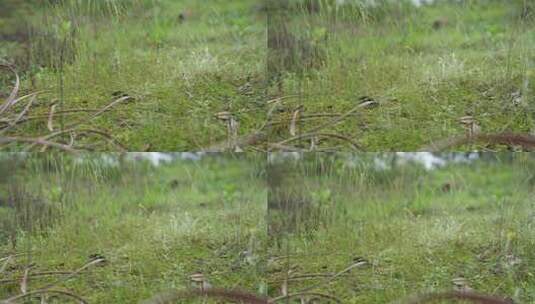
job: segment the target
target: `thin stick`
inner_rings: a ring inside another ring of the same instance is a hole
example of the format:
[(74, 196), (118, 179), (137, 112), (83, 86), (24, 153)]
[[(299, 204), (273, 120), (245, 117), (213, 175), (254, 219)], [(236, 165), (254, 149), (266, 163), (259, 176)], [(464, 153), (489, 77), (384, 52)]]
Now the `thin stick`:
[(221, 299), (233, 301), (241, 303), (252, 304), (267, 304), (271, 303), (268, 299), (250, 293), (237, 290), (213, 289), (206, 289), (204, 290), (196, 290), (174, 291), (159, 294), (149, 299), (142, 302), (142, 304), (156, 304), (177, 303), (177, 300), (189, 299), (207, 297), (217, 299)]
[(4, 133), (16, 125), (29, 110), (35, 100), (37, 95), (33, 95), (33, 96), (23, 110), (13, 121), (8, 122), (8, 126), (0, 131), (0, 133)]
[(57, 105), (56, 103), (55, 103), (51, 105), (50, 110), (48, 116), (48, 118), (47, 127), (50, 132), (52, 132), (54, 131), (53, 124), (53, 116), (55, 112), (55, 109)]
[(105, 261), (105, 259), (96, 259), (86, 264), (80, 268), (76, 270), (70, 274), (64, 277), (44, 286), (38, 289), (43, 290), (45, 290), (53, 287), (77, 275), (86, 269), (92, 266)]
[(327, 127), (333, 126), (334, 125), (348, 117), (362, 108), (368, 105), (367, 103), (362, 103), (353, 108), (349, 111), (340, 116), (333, 119), (325, 123), (313, 128), (309, 130), (305, 133), (300, 135), (291, 137), (285, 140), (279, 142), (277, 143), (282, 145), (292, 141), (306, 137), (314, 136), (316, 131), (317, 132)]
[[(81, 130), (77, 130), (80, 134), (89, 133), (90, 133), (98, 135), (102, 137), (109, 143), (113, 145), (117, 148), (122, 152), (126, 152), (130, 150), (124, 145), (120, 142), (115, 139), (110, 135), (102, 131), (91, 129), (79, 129)], [(75, 130), (71, 130), (69, 132), (71, 133), (75, 131)]]
[[(96, 109), (69, 109), (71, 110), (58, 111), (54, 111), (54, 114), (66, 116), (67, 115), (75, 115), (82, 112), (97, 112), (100, 110)], [(18, 124), (29, 121), (33, 120), (42, 119), (46, 119), (49, 117), (50, 113), (46, 114), (39, 114), (31, 116), (28, 116), (19, 120)], [(0, 119), (0, 123), (8, 124), (12, 121), (9, 119)]]
[[(265, 132), (258, 130), (248, 135), (244, 136), (237, 139), (234, 146), (237, 146), (241, 148), (244, 148), (251, 145), (254, 145), (264, 140), (267, 136)], [(224, 141), (226, 142), (216, 144), (206, 148), (201, 149), (201, 152), (223, 152), (233, 147), (228, 144), (228, 141)]]
[(329, 295), (321, 293), (313, 292), (302, 292), (300, 293), (294, 293), (287, 295), (282, 298), (281, 297), (270, 300), (269, 303), (275, 303), (282, 300), (291, 298), (309, 296), (319, 297), (328, 299), (334, 301), (338, 303), (342, 303), (342, 302), (339, 298)]
[(308, 134), (297, 136), (292, 140), (297, 140), (307, 138), (318, 136), (323, 137), (329, 137), (336, 138), (341, 140), (346, 141), (350, 144), (353, 149), (357, 151), (362, 150), (358, 143), (357, 143), (348, 137), (339, 134), (333, 133), (317, 133), (313, 134)]
[[(73, 128), (64, 130), (60, 131), (55, 132), (42, 137), (39, 139), (47, 141), (55, 137), (68, 133), (72, 132), (77, 131), (81, 133), (90, 133), (99, 135), (103, 137), (109, 142), (118, 147), (123, 151), (127, 151), (127, 148), (123, 145), (114, 139), (108, 134), (104, 132), (96, 130), (90, 129), (80, 129)], [(34, 143), (26, 148), (25, 151), (28, 151), (32, 149), (37, 145), (41, 143)], [(67, 145), (66, 145), (64, 146), (71, 147)]]
[(74, 149), (70, 146), (59, 143), (53, 142), (40, 138), (34, 138), (12, 137), (0, 137), (0, 145), (2, 144), (18, 142), (23, 143), (30, 143), (32, 147), (33, 146), (40, 145), (44, 145), (56, 148), (67, 152), (74, 153), (79, 152), (78, 150)]
[(0, 258), (0, 262), (6, 260), (6, 259), (10, 259), (16, 257), (26, 255), (30, 253), (28, 252), (20, 252), (22, 253), (17, 253), (11, 254), (6, 257)]
[(28, 280), (30, 269), (32, 267), (26, 267), (24, 274), (21, 280), (20, 287), (21, 292), (22, 294), (26, 294), (28, 291)]
[(0, 64), (0, 67), (6, 68), (8, 69), (15, 74), (16, 79), (15, 84), (10, 94), (6, 100), (0, 107), (0, 115), (2, 114), (11, 106), (15, 99), (18, 94), (18, 92), (20, 88), (20, 79), (18, 74), (12, 66), (3, 64)]
[[(28, 275), (29, 278), (34, 278), (47, 276), (62, 275), (67, 275), (73, 273), (70, 271), (51, 271), (47, 272), (34, 272)], [(17, 278), (10, 279), (6, 279), (0, 280), (0, 284), (12, 283), (16, 283), (23, 279), (21, 278), (23, 277), (15, 277)]]
[(66, 126), (66, 129), (71, 129), (77, 126), (90, 121), (113, 107), (118, 104), (129, 99), (133, 98), (129, 96), (124, 96), (115, 100), (87, 118), (81, 120), (78, 122), (70, 124), (72, 125)]
[(89, 304), (89, 302), (88, 302), (81, 297), (71, 292), (62, 290), (44, 289), (40, 289), (42, 290), (36, 290), (28, 292), (24, 294), (20, 294), (1, 301), (0, 300), (0, 304), (10, 304), (14, 303), (19, 300), (37, 295), (44, 294), (57, 294), (69, 297), (74, 299), (78, 301), (83, 304)]
[(2, 274), (5, 270), (6, 269), (8, 264), (10, 263), (13, 258), (13, 256), (11, 255), (6, 258), (2, 259), (2, 260), (6, 259), (5, 260), (1, 267), (0, 268), (0, 274)]
[(341, 271), (330, 277), (318, 283), (298, 291), (296, 293), (280, 296), (273, 299), (274, 302), (278, 301), (282, 299), (286, 299), (292, 297), (296, 294), (300, 294), (309, 292), (311, 290), (316, 289), (333, 281), (345, 273), (349, 272), (352, 269), (366, 264), (366, 262), (357, 262), (347, 267)]
[(266, 104), (271, 104), (275, 102), (279, 102), (285, 99), (293, 98), (301, 96), (297, 94), (295, 94), (291, 95), (283, 96), (271, 99), (267, 101), (266, 100)]

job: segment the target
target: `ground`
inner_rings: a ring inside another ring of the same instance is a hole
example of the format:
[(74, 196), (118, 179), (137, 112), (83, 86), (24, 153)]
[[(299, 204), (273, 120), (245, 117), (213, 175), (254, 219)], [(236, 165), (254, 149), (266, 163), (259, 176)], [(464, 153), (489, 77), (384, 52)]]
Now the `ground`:
[[(275, 106), (274, 123), (269, 142), (284, 144), (287, 149), (309, 149), (313, 137), (318, 150), (415, 151), (435, 140), (464, 134), (472, 127), (483, 133), (518, 132), (533, 133), (535, 73), (535, 58), (532, 51), (535, 45), (533, 19), (535, 8), (525, 1), (465, 1), (460, 4), (443, 1), (417, 8), (399, 3), (369, 8), (356, 7), (348, 5), (337, 8), (326, 1), (321, 9), (312, 9), (308, 6), (299, 6), (290, 13), (285, 10), (275, 15), (270, 25), (273, 33), (277, 33), (277, 28), (286, 27), (287, 39), (296, 41), (290, 55), (291, 61), (277, 71), (283, 75), (282, 87), (272, 84), (269, 90), (271, 97), (286, 96)], [(485, 144), (471, 146), (460, 146), (453, 149), (485, 148)], [(337, 122), (331, 121), (353, 109), (352, 114)], [(325, 123), (326, 127), (319, 130), (313, 128)], [(304, 0), (297, 3), (314, 3), (314, 0)], [(491, 149), (504, 149), (490, 145)]]
[[(535, 59), (533, 55), (535, 7), (530, 1), (440, 1), (417, 8), (401, 1), (376, 1), (377, 7), (330, 0), (296, 0), (285, 2), (282, 11), (255, 1), (222, 2), (215, 0), (201, 4), (191, 0), (133, 1), (115, 0), (104, 3), (68, 1), (61, 5), (10, 0), (3, 6), (10, 5), (0, 16), (0, 60), (13, 66), (23, 79), (17, 96), (25, 98), (1, 113), (0, 122), (5, 137), (1, 147), (8, 150), (36, 149), (50, 142), (64, 144), (58, 148), (104, 151), (294, 150), (337, 151), (414, 151), (445, 138), (477, 134), (516, 133), (533, 134)], [(445, 149), (533, 149), (535, 142), (500, 145), (504, 140), (480, 138), (477, 144), (451, 146)], [(13, 72), (6, 70), (2, 75), (1, 100), (7, 99), (16, 81)]]
[[(67, 155), (33, 154), (23, 163), (14, 162), (4, 155), (0, 170), (15, 172), (15, 179), (0, 174), (0, 300), (20, 294), (22, 289), (34, 291), (49, 284), (82, 297), (90, 303), (135, 303), (169, 290), (192, 288), (191, 275), (200, 275), (214, 287), (235, 288), (276, 297), (313, 287), (310, 291), (336, 297), (344, 303), (390, 303), (420, 292), (460, 289), (511, 297), (521, 304), (535, 301), (534, 249), (535, 244), (534, 157), (529, 154), (483, 154), (482, 159), (471, 163), (452, 163), (439, 169), (427, 170), (417, 164), (402, 165), (389, 154), (339, 154), (310, 154), (293, 164), (289, 161), (278, 167), (271, 162), (266, 173), (266, 160), (252, 155), (209, 156), (199, 162), (182, 162), (156, 168), (144, 164), (123, 162), (122, 167), (108, 166), (115, 156), (89, 156), (88, 162), (82, 163)], [(72, 272), (97, 259), (105, 260), (76, 273)], [(270, 190), (266, 191), (266, 179), (279, 175), (279, 180), (267, 179)]]
[[(228, 137), (246, 135), (261, 127), (265, 119), (264, 101), (265, 33), (265, 18), (259, 6), (250, 1), (221, 2), (215, 0), (201, 4), (196, 1), (123, 1), (115, 0), (104, 3), (68, 1), (61, 5), (43, 3), (31, 5), (14, 2), (1, 18), (0, 62), (12, 64), (22, 79), (18, 96), (41, 91), (25, 118), (3, 135), (32, 138), (75, 127), (73, 131), (53, 136), (49, 140), (64, 142), (73, 134), (76, 145), (85, 150), (114, 151), (122, 148), (130, 151), (197, 151), (227, 141)], [(10, 71), (2, 71), (2, 102), (14, 85), (14, 77)], [(6, 125), (22, 112), (29, 99), (14, 106), (1, 117)], [(229, 112), (239, 126), (229, 130), (228, 123), (217, 118), (219, 112)], [(132, 97), (115, 104), (104, 113), (91, 117), (115, 100), (127, 96)], [(19, 151), (22, 146), (18, 142), (5, 148)], [(88, 130), (104, 132), (99, 134)]]
[[(0, 300), (20, 294), (20, 283), (27, 265), (31, 265), (27, 287), (29, 292), (66, 277), (60, 271), (73, 271), (98, 258), (103, 258), (106, 262), (91, 266), (53, 288), (72, 292), (90, 303), (136, 303), (172, 289), (188, 289), (193, 287), (189, 277), (199, 272), (214, 287), (244, 289), (259, 293), (266, 289), (264, 281), (265, 227), (265, 189), (261, 180), (263, 166), (262, 161), (254, 157), (213, 157), (197, 163), (182, 163), (156, 169), (140, 166), (122, 171), (95, 164), (79, 165), (61, 157), (51, 158), (49, 169), (39, 161), (28, 162), (18, 170), (18, 178), (27, 180), (24, 186), (18, 184), (19, 197), (34, 197), (33, 203), (19, 209), (17, 220), (13, 221), (13, 209), (0, 204), (0, 271), (1, 275)], [(7, 185), (2, 183), (1, 198), (5, 201)], [(46, 303), (67, 303), (65, 297)], [(22, 209), (31, 215), (24, 220)], [(8, 261), (7, 257), (20, 253)]]
[[(322, 158), (323, 168), (329, 168), (326, 156), (314, 155), (317, 165), (299, 165), (292, 168), (292, 180), (303, 184), (299, 197), (316, 207), (314, 212), (302, 213), (300, 217), (290, 217), (291, 211), (280, 215), (276, 209), (268, 223), (274, 226), (268, 261), (268, 281), (271, 296), (280, 296), (283, 288), (289, 294), (296, 293), (308, 287), (317, 286), (310, 291), (338, 297), (342, 303), (391, 303), (418, 293), (468, 288), (483, 293), (512, 297), (519, 303), (532, 303), (535, 299), (535, 256), (533, 251), (535, 231), (533, 160), (532, 156), (521, 156), (513, 162), (454, 164), (436, 171), (428, 171), (415, 167), (402, 167), (389, 171), (373, 170), (373, 163), (344, 169), (336, 165), (319, 174), (319, 163)], [(338, 160), (363, 156), (358, 154), (336, 156)], [(299, 190), (281, 190), (282, 193), (295, 193)], [(335, 279), (331, 277), (341, 272)]]

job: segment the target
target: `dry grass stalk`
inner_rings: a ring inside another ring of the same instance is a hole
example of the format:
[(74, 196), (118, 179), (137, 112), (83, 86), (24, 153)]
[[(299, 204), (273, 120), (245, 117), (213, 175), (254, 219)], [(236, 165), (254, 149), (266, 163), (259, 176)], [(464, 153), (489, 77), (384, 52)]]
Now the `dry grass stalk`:
[[(73, 109), (56, 112), (56, 103), (51, 104), (48, 115), (36, 116), (27, 116), (31, 108), (35, 103), (37, 97), (41, 92), (36, 92), (19, 97), (17, 97), (20, 90), (20, 79), (18, 74), (12, 66), (0, 64), (0, 68), (6, 69), (12, 72), (15, 76), (15, 84), (9, 95), (5, 101), (0, 107), (0, 123), (6, 125), (0, 129), (0, 134), (4, 134), (13, 133), (20, 124), (36, 119), (47, 118), (46, 126), (51, 133), (36, 137), (14, 136), (0, 136), (0, 147), (15, 143), (21, 144), (25, 151), (29, 151), (33, 149), (37, 146), (41, 146), (41, 152), (50, 147), (69, 152), (76, 152), (85, 146), (75, 146), (75, 134), (96, 136), (103, 139), (105, 143), (110, 144), (120, 151), (124, 151), (128, 150), (121, 144), (114, 139), (113, 136), (103, 131), (90, 129), (81, 129), (82, 125), (87, 124), (104, 113), (110, 110), (122, 102), (132, 99), (130, 96), (122, 96), (114, 100), (102, 108), (97, 110), (91, 109)], [(86, 118), (80, 120), (69, 125), (63, 130), (54, 132), (53, 119), (56, 114), (76, 113), (77, 112), (94, 112)], [(10, 110), (18, 103), (30, 97), (29, 101), (25, 106), (23, 110), (12, 118), (8, 117)], [(68, 144), (61, 141), (52, 141), (52, 139), (63, 135), (68, 133), (70, 140)]]

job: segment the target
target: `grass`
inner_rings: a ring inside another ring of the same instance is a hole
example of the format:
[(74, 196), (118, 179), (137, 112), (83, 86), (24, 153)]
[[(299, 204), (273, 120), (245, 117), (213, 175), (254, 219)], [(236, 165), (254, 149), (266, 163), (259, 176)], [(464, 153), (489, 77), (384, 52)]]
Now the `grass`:
[[(534, 247), (534, 160), (532, 155), (507, 154), (487, 155), (491, 160), (478, 160), (471, 163), (453, 163), (437, 170), (427, 171), (417, 165), (397, 166), (385, 171), (376, 169), (373, 158), (378, 154), (336, 154), (330, 156), (315, 154), (292, 165), (284, 185), (290, 184), (290, 180), (301, 185), (300, 190), (281, 186), (277, 193), (300, 192), (300, 197), (314, 207), (314, 212), (303, 213), (300, 209), (289, 209), (302, 216), (289, 216), (287, 212), (282, 214), (275, 207), (268, 224), (283, 227), (271, 235), (268, 264), (268, 279), (271, 296), (279, 296), (284, 285), (290, 294), (319, 283), (349, 266), (362, 262), (335, 279), (312, 290), (337, 297), (344, 303), (390, 303), (420, 292), (451, 290), (456, 282), (462, 282), (458, 288), (468, 287), (480, 292), (510, 297), (521, 303), (531, 303), (535, 300)], [(392, 154), (383, 154), (388, 167), (392, 161)], [(352, 166), (347, 166), (347, 159), (354, 159)]]
[[(81, 128), (95, 128), (108, 134), (130, 151), (195, 151), (229, 139), (229, 133), (248, 134), (262, 124), (264, 119), (265, 19), (252, 2), (246, 1), (227, 2), (214, 0), (201, 4), (196, 1), (150, 1), (146, 0), (126, 1), (113, 0), (101, 3), (97, 1), (65, 1), (59, 4), (37, 3), (32, 5), (13, 2), (11, 13), (1, 17), (4, 24), (0, 46), (0, 60), (13, 64), (22, 76), (21, 95), (43, 90), (28, 114), (32, 119), (21, 123), (5, 135), (32, 137), (41, 136), (51, 133), (46, 124), (49, 113), (55, 111), (53, 130), (62, 130), (72, 123), (89, 116), (118, 98), (128, 96), (132, 98), (117, 104), (109, 111), (82, 124)], [(82, 135), (76, 140), (83, 149), (114, 152), (118, 148), (103, 141), (98, 136)], [(240, 127), (229, 132), (226, 122), (218, 120), (214, 115), (222, 111), (230, 112)], [(3, 78), (2, 93), (9, 93), (13, 78)], [(14, 113), (20, 113), (25, 105), (21, 103), (13, 108)], [(20, 150), (20, 144), (4, 147), (11, 150)], [(67, 141), (61, 135), (58, 140)], [(58, 106), (52, 111), (53, 103)], [(11, 2), (2, 5), (9, 6)]]
[[(284, 10), (246, 0), (230, 2), (215, 0), (201, 4), (194, 0), (76, 1), (23, 3), (7, 0), (1, 22), (0, 61), (10, 63), (22, 76), (20, 97), (28, 97), (11, 106), (0, 118), (4, 135), (2, 148), (12, 151), (48, 146), (43, 139), (65, 145), (55, 147), (97, 151), (196, 151), (209, 149), (224, 150), (308, 150), (415, 151), (437, 140), (472, 133), (533, 133), (534, 93), (533, 22), (535, 9), (531, 2), (523, 0), (439, 1), (416, 8), (405, 1), (361, 1), (303, 0), (281, 1)], [(461, 145), (461, 150), (482, 149), (502, 150), (508, 147), (484, 139), (482, 143)], [(8, 97), (15, 77), (5, 74), (1, 79), (3, 99)], [(42, 140), (38, 145), (27, 145), (37, 138)], [(35, 101), (28, 94), (39, 92)]]
[[(353, 5), (336, 6), (333, 1), (296, 0), (293, 11), (274, 11), (270, 26), (275, 33), (281, 26), (298, 40), (305, 40), (317, 51), (309, 55), (298, 46), (290, 57), (293, 62), (276, 70), (282, 77), (282, 86), (271, 85), (268, 92), (273, 96), (295, 96), (279, 104), (280, 113), (275, 116), (270, 142), (279, 142), (290, 137), (288, 130), (296, 109), (302, 106), (296, 134), (303, 134), (332, 117), (348, 112), (364, 101), (374, 101), (370, 106), (364, 107), (340, 123), (330, 125), (322, 131), (341, 135), (358, 142), (364, 151), (414, 151), (434, 140), (466, 133), (459, 119), (470, 115), (483, 133), (513, 132), (533, 133), (534, 93), (534, 57), (530, 50), (534, 47), (533, 7), (527, 1), (463, 1), (459, 4), (451, 1), (441, 1), (415, 8), (403, 2), (378, 1), (377, 6)], [(349, 150), (348, 141), (317, 135), (318, 149)], [(296, 148), (310, 147), (310, 138), (304, 138), (291, 143)], [(320, 3), (319, 8), (311, 10), (311, 4)], [(311, 66), (310, 61), (323, 63)], [(462, 149), (474, 149), (465, 145)]]
[[(0, 232), (2, 258), (17, 253), (22, 254), (9, 262), (3, 271), (0, 286), (0, 300), (20, 293), (19, 284), (27, 265), (31, 265), (28, 287), (30, 291), (54, 282), (62, 276), (37, 276), (42, 271), (74, 271), (95, 258), (104, 258), (106, 262), (89, 268), (54, 288), (70, 291), (91, 303), (135, 303), (171, 289), (191, 288), (190, 275), (200, 272), (213, 287), (242, 288), (262, 293), (265, 289), (262, 245), (265, 246), (265, 189), (262, 179), (264, 167), (262, 160), (255, 156), (241, 156), (221, 155), (205, 157), (201, 162), (181, 161), (155, 168), (139, 162), (125, 162), (120, 167), (103, 163), (102, 156), (113, 160), (113, 155), (86, 155), (86, 162), (82, 163), (69, 156), (52, 154), (40, 155), (32, 154), (12, 165), (16, 173), (16, 181), (2, 183), (2, 199), (12, 196), (14, 185), (39, 201), (18, 200), (25, 208), (12, 208), (0, 203), (0, 223), (5, 227)], [(56, 212), (47, 214), (36, 209), (38, 204)], [(13, 162), (13, 156), (4, 155), (2, 164)], [(52, 299), (48, 303), (65, 303), (66, 298)], [(48, 223), (45, 227), (38, 228), (36, 222)]]
[[(484, 293), (508, 296), (523, 304), (535, 301), (534, 213), (535, 163), (533, 155), (525, 153), (483, 153), (471, 163), (455, 162), (434, 170), (427, 170), (416, 164), (401, 165), (400, 158), (388, 153), (305, 154), (297, 162), (272, 156), (268, 167), (259, 155), (208, 155), (199, 161), (178, 161), (155, 168), (142, 161), (130, 162), (116, 154), (85, 154), (82, 159), (67, 154), (42, 154), (2, 154), (0, 161), (0, 171), (13, 174), (0, 176), (0, 300), (19, 294), (22, 287), (30, 291), (62, 280), (53, 287), (82, 297), (90, 303), (135, 303), (169, 290), (192, 288), (191, 275), (199, 273), (214, 287), (239, 288), (277, 298), (285, 288), (289, 294), (320, 284), (311, 291), (338, 297), (343, 303), (389, 303), (420, 292), (468, 288)], [(105, 260), (73, 275), (73, 271), (97, 259)], [(49, 295), (50, 304), (67, 300)], [(452, 159), (462, 154), (447, 153), (440, 156)], [(352, 270), (331, 277), (350, 266)]]

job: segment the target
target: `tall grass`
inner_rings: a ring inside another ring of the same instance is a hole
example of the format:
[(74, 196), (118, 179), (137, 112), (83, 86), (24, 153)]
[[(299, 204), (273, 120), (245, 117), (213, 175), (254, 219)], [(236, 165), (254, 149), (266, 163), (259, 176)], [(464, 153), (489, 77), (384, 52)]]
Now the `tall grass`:
[(16, 236), (19, 232), (30, 234), (46, 233), (53, 224), (62, 218), (64, 208), (73, 208), (82, 193), (96, 193), (98, 185), (109, 184), (119, 187), (126, 183), (135, 182), (137, 176), (150, 172), (151, 168), (147, 165), (141, 170), (142, 165), (129, 162), (120, 164), (109, 164), (114, 161), (118, 163), (118, 155), (109, 154), (107, 162), (101, 155), (86, 154), (82, 159), (59, 153), (50, 153), (22, 154), (15, 153), (1, 155), (2, 176), (7, 177), (0, 184), (0, 198), (3, 215), (0, 219), (5, 241), (5, 237), (10, 236), (14, 246), (16, 241)]

